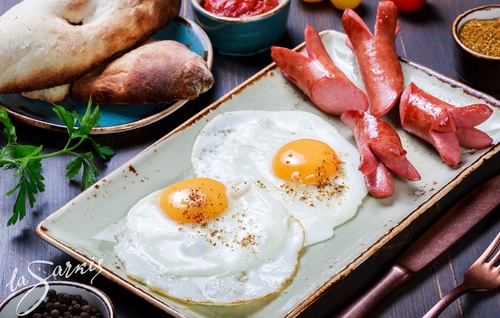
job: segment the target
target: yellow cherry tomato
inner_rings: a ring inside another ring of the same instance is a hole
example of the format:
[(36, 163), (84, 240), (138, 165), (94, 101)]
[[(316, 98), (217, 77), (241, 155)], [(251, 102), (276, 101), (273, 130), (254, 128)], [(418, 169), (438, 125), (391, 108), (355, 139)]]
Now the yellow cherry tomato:
[(351, 9), (353, 9), (359, 6), (362, 1), (363, 0), (330, 0), (331, 2), (334, 6), (335, 7), (340, 10), (344, 10), (348, 8)]

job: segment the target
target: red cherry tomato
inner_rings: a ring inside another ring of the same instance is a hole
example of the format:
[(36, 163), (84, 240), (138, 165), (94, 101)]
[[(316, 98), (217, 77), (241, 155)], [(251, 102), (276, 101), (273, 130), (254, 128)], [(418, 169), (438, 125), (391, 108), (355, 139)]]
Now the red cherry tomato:
[(426, 0), (390, 0), (395, 3), (399, 11), (408, 12), (413, 12), (421, 8), (426, 2)]

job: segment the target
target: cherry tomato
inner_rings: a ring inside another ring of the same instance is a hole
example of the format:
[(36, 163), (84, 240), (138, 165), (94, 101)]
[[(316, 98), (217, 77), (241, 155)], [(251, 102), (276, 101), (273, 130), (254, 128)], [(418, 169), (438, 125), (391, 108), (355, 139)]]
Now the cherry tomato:
[(360, 3), (363, 1), (361, 0), (330, 0), (333, 5), (338, 9), (341, 10), (345, 10), (346, 8), (353, 9), (360, 5)]
[(421, 8), (426, 2), (426, 0), (392, 0), (396, 5), (399, 11), (408, 12), (413, 12)]

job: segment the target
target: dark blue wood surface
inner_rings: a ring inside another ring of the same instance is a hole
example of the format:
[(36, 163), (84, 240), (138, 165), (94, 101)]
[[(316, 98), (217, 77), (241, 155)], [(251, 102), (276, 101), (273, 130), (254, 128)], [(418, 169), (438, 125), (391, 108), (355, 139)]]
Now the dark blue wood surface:
[[(16, 182), (12, 177), (12, 171), (0, 171), (0, 299), (6, 298), (12, 288), (25, 283), (34, 283), (30, 270), (43, 277), (49, 274), (55, 266), (70, 263), (76, 266), (76, 261), (39, 238), (35, 232), (36, 225), (50, 214), (79, 193), (79, 185), (68, 181), (65, 177), (66, 158), (53, 158), (44, 162), (43, 172), (47, 188), (38, 198), (35, 209), (18, 225), (5, 228), (15, 198), (3, 196)], [(462, 275), (500, 230), (500, 212), (495, 211), (410, 283), (402, 287), (373, 312), (373, 317), (419, 318), (446, 293), (462, 282)], [(482, 182), (499, 173), (500, 159), (498, 155), (472, 174), (457, 188), (393, 239), (352, 273), (333, 287), (302, 313), (299, 317), (328, 317), (354, 299), (373, 284), (385, 273), (392, 263), (420, 234), (461, 197)], [(99, 166), (101, 177), (112, 171), (178, 125), (272, 62), (268, 51), (256, 56), (243, 58), (229, 57), (215, 54), (213, 72), (217, 82), (211, 90), (165, 119), (136, 131), (97, 136), (96, 140), (115, 149), (118, 153), (110, 162)], [(400, 14), (399, 20), (402, 30), (397, 40), (398, 55), (423, 65), (451, 78), (457, 79), (452, 48), (451, 24), (454, 18), (464, 10), (477, 6), (496, 2), (485, 0), (428, 0), (426, 5), (419, 11), (411, 14)], [(303, 30), (308, 23), (320, 30), (331, 29), (343, 32), (340, 19), (342, 12), (334, 8), (328, 0), (318, 3), (306, 3), (299, 0), (292, 0), (288, 29), (278, 44), (292, 48), (303, 42)], [(92, 283), (107, 293), (114, 303), (119, 317), (163, 317), (168, 315), (102, 277), (97, 277)], [(500, 317), (500, 292), (466, 294), (443, 312), (442, 317)], [(46, 152), (64, 147), (66, 135), (46, 130), (15, 121), (20, 143), (44, 144)], [(377, 0), (364, 0), (361, 6), (356, 9), (369, 26), (374, 24)], [(4, 12), (20, 0), (1, 0), (0, 13)], [(184, 0), (180, 16), (193, 17), (188, 1)], [(69, 279), (89, 282), (93, 275), (72, 275)], [(40, 260), (54, 265), (33, 264)], [(1, 137), (0, 147), (6, 143)]]

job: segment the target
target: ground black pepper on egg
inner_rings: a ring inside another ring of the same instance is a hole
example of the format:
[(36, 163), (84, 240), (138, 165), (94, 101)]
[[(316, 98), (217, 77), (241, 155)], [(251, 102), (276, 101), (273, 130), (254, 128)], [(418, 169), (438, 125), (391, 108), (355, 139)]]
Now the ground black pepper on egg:
[(103, 318), (102, 314), (98, 310), (98, 309), (89, 305), (87, 300), (86, 300), (80, 295), (75, 295), (64, 293), (58, 293), (51, 288), (48, 292), (46, 300), (41, 302), (30, 314), (22, 317), (41, 318)]

